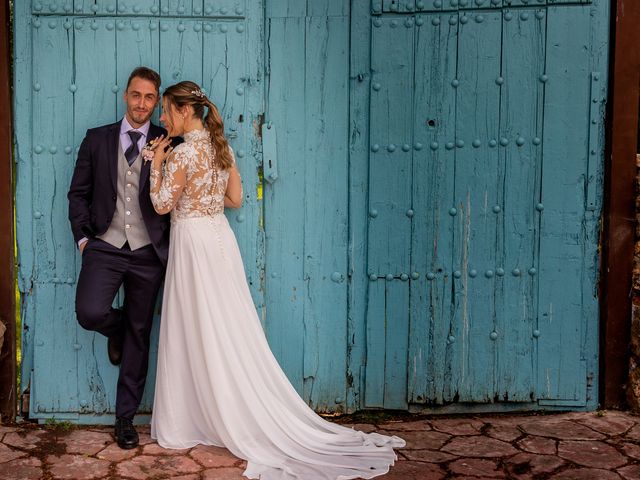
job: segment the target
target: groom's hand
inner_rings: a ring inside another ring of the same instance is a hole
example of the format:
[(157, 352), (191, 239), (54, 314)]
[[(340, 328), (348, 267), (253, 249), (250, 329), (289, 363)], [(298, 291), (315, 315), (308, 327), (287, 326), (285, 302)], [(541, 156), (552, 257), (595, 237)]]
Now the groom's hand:
[(88, 241), (86, 238), (83, 242), (82, 240), (81, 243), (79, 243), (78, 247), (81, 254), (82, 255), (85, 248), (88, 243)]

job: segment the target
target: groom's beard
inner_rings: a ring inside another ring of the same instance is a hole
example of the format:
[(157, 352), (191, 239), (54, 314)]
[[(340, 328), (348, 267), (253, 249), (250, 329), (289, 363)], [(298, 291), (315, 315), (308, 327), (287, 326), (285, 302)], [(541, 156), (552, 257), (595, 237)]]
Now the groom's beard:
[(132, 111), (131, 114), (132, 119), (137, 123), (142, 124), (146, 123), (151, 117), (152, 116), (153, 110), (149, 111)]

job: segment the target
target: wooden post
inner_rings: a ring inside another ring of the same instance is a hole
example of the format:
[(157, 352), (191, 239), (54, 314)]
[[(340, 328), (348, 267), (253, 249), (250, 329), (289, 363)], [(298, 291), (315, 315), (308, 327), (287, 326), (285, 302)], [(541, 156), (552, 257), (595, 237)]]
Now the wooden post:
[(9, 2), (2, 2), (0, 9), (0, 319), (6, 326), (3, 345), (0, 354), (0, 412), (3, 423), (15, 421), (16, 413), (16, 336), (14, 260), (13, 179), (11, 85), (10, 70), (11, 63), (10, 44), (10, 17)]
[(640, 52), (637, 48), (638, 36), (637, 29), (640, 22), (640, 3), (636, 0), (616, 0), (612, 36), (613, 47), (612, 54), (608, 132), (610, 157), (606, 161), (601, 299), (601, 390), (600, 395), (601, 405), (606, 408), (622, 408), (626, 406), (625, 389), (628, 380), (631, 307), (631, 290), (635, 229), (635, 195), (634, 186), (637, 143), (640, 67)]

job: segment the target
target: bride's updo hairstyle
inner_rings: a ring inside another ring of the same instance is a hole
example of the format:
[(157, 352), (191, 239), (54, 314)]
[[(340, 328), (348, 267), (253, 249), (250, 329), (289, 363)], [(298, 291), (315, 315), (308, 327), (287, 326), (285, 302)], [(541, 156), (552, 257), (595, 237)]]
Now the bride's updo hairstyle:
[[(231, 155), (228, 143), (224, 135), (224, 126), (222, 118), (215, 104), (209, 100), (196, 83), (189, 81), (182, 81), (167, 88), (163, 94), (163, 98), (167, 99), (169, 103), (179, 108), (190, 105), (193, 107), (196, 117), (200, 118), (209, 132), (216, 154), (217, 164), (223, 169), (227, 169), (233, 165), (233, 161)], [(206, 117), (203, 113), (206, 106), (207, 112)]]

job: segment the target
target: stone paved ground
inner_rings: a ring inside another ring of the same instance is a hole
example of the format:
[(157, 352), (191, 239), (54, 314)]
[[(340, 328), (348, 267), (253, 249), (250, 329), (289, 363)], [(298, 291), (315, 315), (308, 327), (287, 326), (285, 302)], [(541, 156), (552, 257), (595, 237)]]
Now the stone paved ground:
[[(396, 434), (406, 439), (407, 447), (398, 451), (399, 460), (389, 474), (380, 478), (391, 480), (488, 479), (532, 479), (579, 480), (640, 479), (640, 418), (626, 412), (610, 412), (534, 415), (470, 416), (450, 418), (432, 417), (415, 417), (390, 420), (390, 416), (365, 417), (373, 423), (353, 423), (354, 416), (339, 421), (362, 430)], [(140, 427), (141, 443), (139, 448), (127, 451), (120, 450), (114, 443), (110, 428), (96, 427), (70, 428), (66, 425), (45, 428), (30, 424), (0, 427), (0, 480), (55, 479), (92, 480), (103, 479), (157, 480), (168, 478), (179, 480), (241, 480), (244, 462), (234, 457), (225, 449), (201, 446), (182, 451), (164, 450), (149, 438), (148, 427)]]

